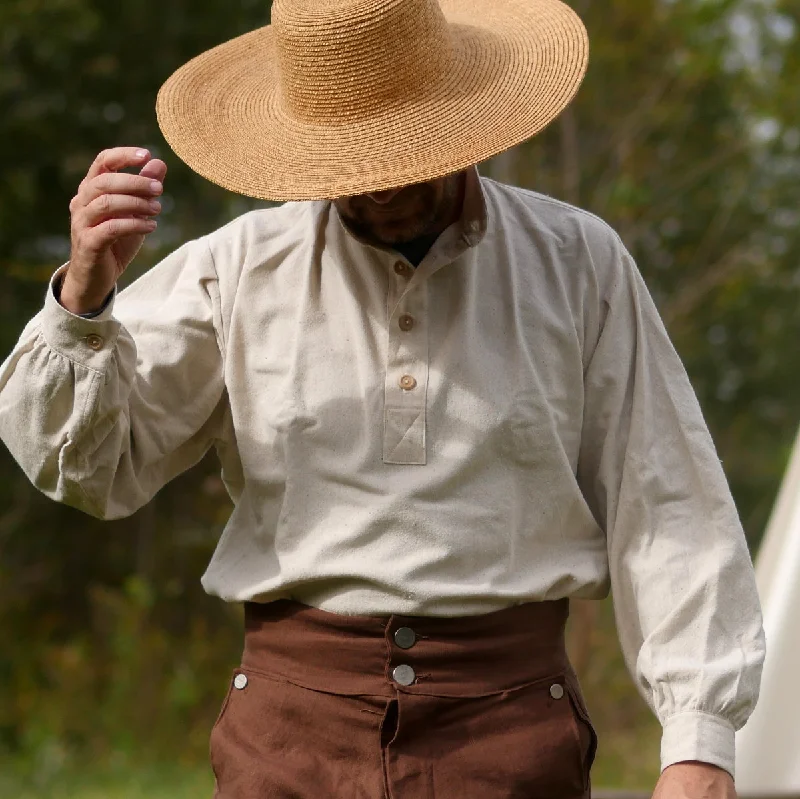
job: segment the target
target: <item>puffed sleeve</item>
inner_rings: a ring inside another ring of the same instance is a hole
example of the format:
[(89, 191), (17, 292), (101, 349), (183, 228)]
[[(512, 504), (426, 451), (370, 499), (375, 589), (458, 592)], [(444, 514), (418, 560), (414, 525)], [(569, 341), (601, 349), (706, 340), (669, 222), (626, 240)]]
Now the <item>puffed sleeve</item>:
[(578, 476), (585, 497), (606, 534), (617, 625), (625, 659), (636, 685), (663, 725), (662, 769), (676, 762), (695, 760), (710, 763), (734, 773), (734, 731), (743, 725), (756, 704), (765, 649), (761, 613), (749, 551), (722, 467), (691, 384), (632, 258), (617, 239), (598, 264), (598, 330), (585, 371), (585, 410)]
[(227, 398), (224, 386), (218, 280), (212, 254), (204, 238), (181, 247), (117, 295), (117, 289), (101, 314), (89, 320), (72, 314), (57, 302), (52, 288), (67, 266), (55, 271), (41, 311), (26, 325), (15, 348), (0, 367), (0, 437), (33, 484), (47, 496), (99, 518), (114, 519), (128, 516), (147, 503), (164, 484), (199, 461), (219, 435)]

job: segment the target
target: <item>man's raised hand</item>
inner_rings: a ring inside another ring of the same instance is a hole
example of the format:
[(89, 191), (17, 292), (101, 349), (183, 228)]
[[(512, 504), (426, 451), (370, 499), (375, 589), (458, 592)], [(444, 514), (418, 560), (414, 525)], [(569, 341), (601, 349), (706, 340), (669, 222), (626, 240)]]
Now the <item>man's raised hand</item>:
[[(97, 309), (141, 248), (144, 238), (156, 228), (156, 219), (162, 207), (157, 198), (162, 193), (167, 167), (163, 161), (154, 158), (143, 148), (121, 147), (103, 151), (96, 158), (70, 204), (71, 222), (71, 251), (69, 264), (61, 290), (61, 304), (73, 313), (86, 313)], [(139, 168), (138, 175), (119, 171), (127, 168)]]

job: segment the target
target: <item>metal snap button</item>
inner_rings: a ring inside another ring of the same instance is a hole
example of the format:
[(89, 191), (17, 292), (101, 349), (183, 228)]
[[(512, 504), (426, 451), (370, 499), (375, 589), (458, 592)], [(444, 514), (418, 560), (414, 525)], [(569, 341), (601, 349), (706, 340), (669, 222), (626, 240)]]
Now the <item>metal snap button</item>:
[(399, 384), (402, 389), (408, 391), (412, 390), (418, 385), (416, 380), (413, 376), (405, 375), (400, 378)]
[(394, 640), (397, 646), (402, 649), (411, 649), (415, 644), (417, 639), (416, 634), (411, 628), (405, 627), (401, 627), (396, 630), (394, 634)]
[(413, 668), (405, 664), (395, 667), (392, 673), (393, 679), (399, 684), (405, 686), (409, 686), (413, 684), (416, 678)]
[(248, 682), (247, 676), (243, 673), (238, 673), (234, 679), (234, 687), (239, 690), (243, 690), (247, 686)]
[(551, 697), (556, 700), (563, 698), (564, 694), (564, 687), (560, 684), (552, 684), (549, 690)]
[(101, 349), (103, 345), (104, 341), (102, 337), (96, 334), (88, 334), (86, 338), (87, 345), (92, 349), (96, 351)]
[(410, 331), (414, 326), (415, 322), (414, 317), (408, 314), (403, 314), (399, 319), (399, 327), (404, 331)]

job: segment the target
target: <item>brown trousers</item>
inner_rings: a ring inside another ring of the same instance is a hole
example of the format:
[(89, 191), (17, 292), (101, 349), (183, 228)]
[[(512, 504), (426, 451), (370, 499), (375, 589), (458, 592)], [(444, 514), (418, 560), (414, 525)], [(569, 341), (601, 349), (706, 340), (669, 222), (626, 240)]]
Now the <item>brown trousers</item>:
[(484, 615), (462, 618), (340, 616), (284, 600), (245, 606), (245, 644), (241, 669), (237, 669), (211, 736), (211, 760), (216, 779), (215, 799), (589, 799), (589, 774), (597, 742), (576, 677), (563, 646), (568, 600), (527, 604)]

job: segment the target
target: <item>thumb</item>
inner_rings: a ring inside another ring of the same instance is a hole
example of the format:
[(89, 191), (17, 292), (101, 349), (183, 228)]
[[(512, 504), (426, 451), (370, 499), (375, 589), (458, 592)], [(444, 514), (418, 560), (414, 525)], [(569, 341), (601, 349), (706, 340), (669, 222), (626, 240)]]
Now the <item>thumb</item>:
[(153, 159), (146, 164), (140, 171), (140, 176), (156, 180), (163, 182), (167, 172), (167, 166), (164, 161), (157, 159)]

